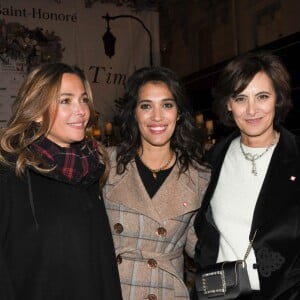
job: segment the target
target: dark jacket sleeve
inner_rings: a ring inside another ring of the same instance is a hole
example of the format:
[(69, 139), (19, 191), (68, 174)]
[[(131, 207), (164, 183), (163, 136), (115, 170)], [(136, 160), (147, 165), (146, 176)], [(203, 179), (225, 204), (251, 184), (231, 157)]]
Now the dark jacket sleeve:
[(216, 160), (221, 159), (222, 153), (221, 153), (225, 143), (228, 143), (226, 139), (222, 139), (208, 151), (205, 157), (206, 163), (210, 166), (211, 170), (211, 179), (208, 187), (206, 191), (202, 205), (199, 210), (196, 216), (194, 225), (196, 234), (198, 239), (195, 250), (195, 255), (194, 259), (197, 265), (202, 268), (212, 263), (217, 259), (219, 240), (219, 234), (217, 230), (213, 220), (212, 215), (210, 204), (210, 200), (215, 184), (217, 180), (216, 175), (216, 165), (221, 163)]

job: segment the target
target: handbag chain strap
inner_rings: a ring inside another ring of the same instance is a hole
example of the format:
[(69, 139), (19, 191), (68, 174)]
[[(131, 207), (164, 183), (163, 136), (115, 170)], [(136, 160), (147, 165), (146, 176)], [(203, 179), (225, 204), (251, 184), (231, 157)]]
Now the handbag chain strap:
[(243, 261), (244, 260), (245, 262), (250, 253), (252, 246), (254, 240), (257, 232), (257, 228), (253, 235), (252, 239), (251, 239), (246, 251)]

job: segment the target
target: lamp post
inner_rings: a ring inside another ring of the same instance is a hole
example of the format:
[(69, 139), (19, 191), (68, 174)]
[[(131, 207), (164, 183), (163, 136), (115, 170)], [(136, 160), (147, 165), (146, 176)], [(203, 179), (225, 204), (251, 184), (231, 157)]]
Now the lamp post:
[(130, 18), (135, 20), (139, 22), (147, 33), (149, 37), (150, 60), (150, 65), (152, 66), (153, 65), (152, 44), (152, 38), (151, 33), (150, 31), (140, 19), (134, 16), (130, 15), (124, 15), (110, 16), (108, 13), (102, 18), (106, 20), (107, 24), (107, 30), (103, 36), (103, 40), (105, 49), (105, 54), (109, 57), (111, 58), (115, 53), (115, 43), (116, 39), (112, 33), (111, 34), (109, 23), (112, 19), (113, 20), (120, 18)]

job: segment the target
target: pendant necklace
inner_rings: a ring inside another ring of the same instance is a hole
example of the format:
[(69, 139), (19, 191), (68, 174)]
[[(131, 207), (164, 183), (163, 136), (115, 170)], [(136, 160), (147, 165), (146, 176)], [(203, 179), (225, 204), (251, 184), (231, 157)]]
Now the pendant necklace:
[(240, 148), (244, 158), (252, 163), (252, 169), (251, 173), (255, 176), (257, 176), (258, 173), (257, 172), (256, 160), (257, 160), (260, 158), (270, 150), (270, 148), (276, 144), (278, 140), (278, 134), (279, 133), (275, 132), (275, 136), (273, 142), (260, 154), (256, 154), (246, 153), (244, 149), (243, 148), (241, 138), (240, 139)]
[(173, 158), (174, 154), (174, 152), (172, 152), (168, 161), (164, 165), (157, 169), (152, 169), (148, 167), (142, 159), (140, 155), (139, 156), (139, 157), (141, 161), (145, 166), (152, 174), (155, 180), (157, 177), (157, 173), (166, 169), (167, 169), (167, 168), (171, 162)]

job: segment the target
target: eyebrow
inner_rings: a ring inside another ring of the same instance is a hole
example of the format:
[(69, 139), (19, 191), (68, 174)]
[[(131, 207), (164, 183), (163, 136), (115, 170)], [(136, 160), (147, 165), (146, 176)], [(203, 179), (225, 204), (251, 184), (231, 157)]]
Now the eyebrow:
[[(66, 93), (60, 93), (60, 96), (72, 96), (75, 94), (68, 92), (64, 92)], [(87, 92), (84, 92), (80, 95), (83, 96), (87, 96)]]
[(264, 93), (271, 94), (271, 92), (269, 91), (261, 91), (257, 93), (256, 92), (256, 96), (258, 94)]
[[(165, 99), (161, 99), (161, 101), (166, 102), (167, 101), (171, 101), (175, 102), (175, 99), (173, 98), (163, 98)], [(138, 102), (151, 102), (154, 100), (148, 99), (138, 99)]]
[[(239, 96), (247, 96), (247, 94), (245, 94), (241, 92), (242, 93), (239, 93), (235, 95), (231, 95), (231, 98), (235, 98)], [(263, 90), (265, 91), (260, 91), (254, 94), (257, 95), (264, 93), (270, 94), (273, 92), (267, 91)]]

